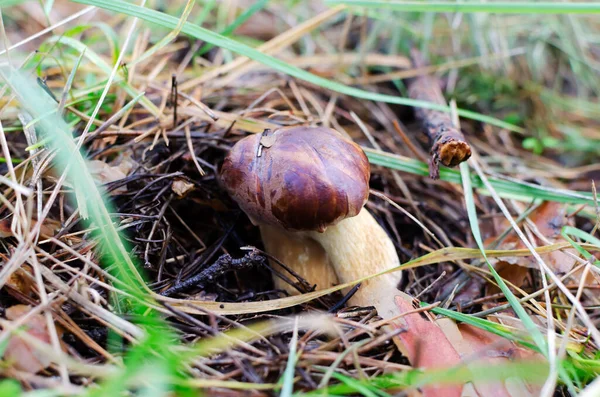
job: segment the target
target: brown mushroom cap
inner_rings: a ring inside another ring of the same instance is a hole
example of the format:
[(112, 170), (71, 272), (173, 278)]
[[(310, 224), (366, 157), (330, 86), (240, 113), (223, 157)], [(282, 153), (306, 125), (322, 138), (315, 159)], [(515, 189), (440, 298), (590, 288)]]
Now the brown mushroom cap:
[(280, 226), (290, 230), (316, 230), (321, 231), (345, 218), (352, 217), (358, 214), (367, 200), (369, 192), (370, 167), (366, 156), (359, 146), (332, 129), (324, 127), (301, 127), (283, 127), (270, 133), (250, 135), (236, 143), (224, 160), (220, 175), (221, 182), (231, 196), (254, 222)]

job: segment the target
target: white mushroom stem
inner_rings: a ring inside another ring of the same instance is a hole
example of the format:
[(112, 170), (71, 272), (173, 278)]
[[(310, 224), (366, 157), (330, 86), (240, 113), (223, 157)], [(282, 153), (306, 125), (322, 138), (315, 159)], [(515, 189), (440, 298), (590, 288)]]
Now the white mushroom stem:
[[(316, 284), (316, 289), (323, 289), (331, 287), (339, 283), (335, 271), (329, 262), (327, 254), (321, 245), (309, 237), (275, 227), (266, 225), (259, 225), (265, 250), (296, 273), (309, 282), (311, 286)], [(286, 291), (291, 294), (298, 294), (298, 290), (294, 288), (280, 278), (275, 276), (274, 281), (275, 287)], [(297, 281), (292, 275), (282, 272), (293, 281)], [(276, 264), (270, 261), (272, 266), (276, 267)]]
[[(333, 226), (329, 226), (325, 232), (297, 232), (296, 236), (308, 236), (322, 246), (327, 256), (326, 261), (317, 249), (308, 245), (301, 251), (298, 246), (302, 241), (298, 239), (291, 242), (285, 234), (272, 228), (263, 237), (266, 249), (312, 283), (317, 283), (320, 289), (326, 288), (333, 282), (330, 269), (334, 270), (340, 283), (349, 282), (399, 266), (400, 262), (391, 239), (365, 208), (357, 216), (346, 219)], [(366, 280), (348, 303), (359, 306), (375, 306), (382, 317), (388, 318), (398, 313), (394, 303), (394, 295), (398, 292), (397, 288), (401, 272), (397, 271)]]
[[(337, 224), (329, 227), (324, 233), (311, 232), (307, 234), (320, 244), (326, 251), (331, 265), (335, 271), (340, 283), (346, 283), (399, 266), (400, 262), (393, 243), (387, 234), (367, 210), (363, 209), (357, 216), (343, 220)], [(400, 272), (398, 271), (376, 277), (363, 282), (357, 292), (348, 303), (359, 306), (375, 306), (378, 310), (380, 316), (387, 318), (390, 310), (389, 303), (394, 307), (394, 295), (397, 291), (397, 286), (400, 280)]]

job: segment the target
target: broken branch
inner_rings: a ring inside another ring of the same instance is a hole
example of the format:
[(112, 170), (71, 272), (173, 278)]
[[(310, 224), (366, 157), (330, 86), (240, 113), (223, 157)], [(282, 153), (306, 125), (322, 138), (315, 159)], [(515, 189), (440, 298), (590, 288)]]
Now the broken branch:
[[(471, 155), (471, 149), (460, 130), (455, 127), (449, 114), (436, 110), (420, 108), (415, 108), (416, 117), (422, 124), (424, 133), (428, 136), (431, 147), (431, 157), (429, 161), (430, 178), (439, 179), (439, 163), (449, 167), (453, 167), (468, 159)], [(447, 106), (445, 99), (441, 91), (440, 80), (436, 76), (423, 74), (408, 81), (408, 90), (410, 98)], [(411, 50), (411, 57), (414, 68), (422, 68), (427, 66), (418, 50)]]

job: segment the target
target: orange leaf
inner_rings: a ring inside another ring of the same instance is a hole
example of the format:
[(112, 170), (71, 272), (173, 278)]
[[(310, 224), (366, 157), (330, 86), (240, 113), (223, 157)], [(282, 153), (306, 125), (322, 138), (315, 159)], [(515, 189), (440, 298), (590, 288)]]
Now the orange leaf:
[[(442, 319), (437, 322), (443, 322), (446, 335), (468, 366), (491, 366), (504, 364), (508, 361), (525, 360), (544, 360), (543, 356), (521, 347), (506, 339), (484, 330), (467, 324), (461, 324), (457, 325), (449, 319)], [(522, 396), (526, 397), (539, 395), (540, 389), (538, 385), (530, 384), (519, 378), (512, 378), (502, 381), (487, 381), (473, 380), (473, 386), (479, 396), (484, 397), (511, 397)]]
[[(31, 373), (36, 373), (49, 366), (51, 361), (48, 357), (37, 352), (34, 347), (28, 344), (16, 334), (10, 337), (7, 347), (4, 353), (4, 359), (11, 363), (17, 369)], [(23, 325), (25, 332), (45, 343), (50, 344), (50, 336), (46, 324), (46, 320), (44, 316), (40, 314), (34, 314), (25, 321)], [(16, 305), (6, 309), (6, 315), (7, 319), (13, 321), (25, 315), (31, 310), (31, 306), (21, 305)]]
[[(414, 367), (429, 369), (451, 368), (460, 364), (460, 357), (440, 327), (433, 322), (424, 318), (418, 313), (409, 314), (394, 322), (394, 326), (398, 327), (400, 323), (405, 323), (406, 332), (397, 335), (403, 345), (405, 353)], [(431, 385), (423, 388), (423, 396), (428, 397), (461, 397), (463, 385), (447, 385), (439, 386)], [(400, 312), (404, 313), (414, 311), (409, 298), (406, 294), (406, 298), (398, 295), (395, 300)]]

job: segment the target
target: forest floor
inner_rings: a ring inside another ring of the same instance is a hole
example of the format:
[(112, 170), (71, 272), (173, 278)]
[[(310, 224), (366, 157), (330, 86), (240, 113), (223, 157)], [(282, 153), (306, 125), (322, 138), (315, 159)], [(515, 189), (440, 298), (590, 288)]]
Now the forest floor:
[[(522, 396), (600, 396), (600, 235), (600, 214), (594, 182), (600, 181), (600, 3), (473, 2), (277, 1), (210, 0), (127, 2), (119, 0), (0, 1), (3, 39), (0, 54), (0, 144), (2, 148), (0, 207), (0, 353), (0, 395), (23, 396), (209, 395)], [(251, 134), (296, 125), (331, 127), (347, 135), (363, 148), (371, 164), (370, 195), (366, 208), (390, 238), (400, 260), (402, 301), (389, 298), (402, 317), (389, 320), (373, 306), (358, 307), (344, 304), (355, 290), (299, 278), (266, 252), (260, 232), (219, 183), (219, 169), (234, 143)], [(431, 145), (422, 125), (433, 117), (460, 131), (472, 155), (458, 166), (431, 168)], [(183, 288), (181, 284), (218, 265), (218, 271)], [(416, 49), (427, 62), (415, 64)]]

